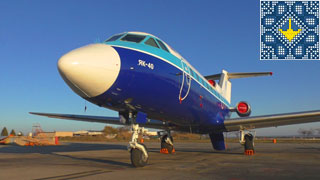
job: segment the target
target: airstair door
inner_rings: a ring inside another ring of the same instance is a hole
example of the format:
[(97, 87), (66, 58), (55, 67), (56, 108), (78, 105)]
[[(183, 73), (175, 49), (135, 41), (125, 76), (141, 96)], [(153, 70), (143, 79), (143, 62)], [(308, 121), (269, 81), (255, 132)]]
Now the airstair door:
[(179, 100), (181, 104), (182, 102), (182, 101), (186, 99), (189, 93), (191, 87), (191, 83), (192, 79), (190, 75), (190, 67), (185, 63), (183, 59), (181, 59), (181, 65), (182, 71), (181, 73), (182, 79), (179, 94)]

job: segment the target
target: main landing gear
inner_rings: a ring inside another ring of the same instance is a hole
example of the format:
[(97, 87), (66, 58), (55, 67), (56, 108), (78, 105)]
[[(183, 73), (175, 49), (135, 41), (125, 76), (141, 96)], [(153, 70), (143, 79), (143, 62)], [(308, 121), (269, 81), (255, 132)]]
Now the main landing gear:
[(132, 137), (130, 143), (129, 141), (128, 150), (131, 154), (131, 162), (134, 167), (142, 167), (146, 165), (147, 165), (148, 159), (149, 158), (148, 151), (145, 145), (141, 143), (138, 143), (138, 139), (139, 133), (143, 133), (144, 131), (144, 127), (140, 128), (138, 124), (132, 124)]
[(167, 154), (171, 154), (175, 153), (175, 150), (173, 146), (173, 139), (171, 135), (170, 131), (160, 131), (162, 132), (158, 132), (158, 134), (161, 138), (161, 146), (160, 153)]
[(243, 146), (244, 144), (244, 154), (247, 155), (254, 155), (255, 151), (254, 148), (254, 136), (250, 133), (244, 133), (244, 131), (240, 131), (240, 142)]

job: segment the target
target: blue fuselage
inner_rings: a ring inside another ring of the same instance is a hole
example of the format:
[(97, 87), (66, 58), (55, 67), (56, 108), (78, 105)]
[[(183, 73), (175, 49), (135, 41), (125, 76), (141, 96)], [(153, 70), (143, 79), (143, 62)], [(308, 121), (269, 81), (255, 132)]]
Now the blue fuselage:
[[(205, 133), (224, 130), (224, 120), (230, 116), (230, 104), (213, 88), (208, 86), (209, 84), (192, 73), (188, 70), (189, 66), (182, 60), (166, 52), (160, 52), (152, 51), (152, 47), (146, 47), (140, 46), (133, 43), (124, 45), (116, 42), (106, 43), (112, 46), (119, 55), (121, 62), (121, 66), (119, 74), (115, 82), (107, 91), (100, 95), (89, 99), (88, 100), (97, 105), (121, 112), (129, 111), (133, 109), (138, 112), (142, 112), (146, 114), (148, 118), (167, 122), (177, 126), (179, 130), (186, 131), (192, 131), (198, 133)], [(180, 92), (181, 86), (183, 91)], [(189, 85), (191, 89), (188, 91)]]

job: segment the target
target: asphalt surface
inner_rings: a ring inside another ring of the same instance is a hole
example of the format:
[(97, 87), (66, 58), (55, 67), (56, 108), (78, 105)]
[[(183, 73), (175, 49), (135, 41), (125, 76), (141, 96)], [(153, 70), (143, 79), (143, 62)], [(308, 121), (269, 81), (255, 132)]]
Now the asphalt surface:
[(214, 151), (209, 143), (175, 143), (176, 153), (172, 155), (159, 154), (160, 143), (146, 143), (149, 150), (150, 157), (148, 166), (141, 168), (132, 168), (130, 160), (130, 154), (126, 149), (127, 143), (121, 142), (119, 143), (65, 143), (59, 146), (33, 147), (24, 147), (9, 145), (4, 145), (0, 146), (0, 179), (8, 179), (12, 180), (19, 179), (55, 180), (60, 179), (168, 179), (228, 179), (232, 180), (253, 179), (320, 179), (320, 144), (316, 143), (296, 144), (292, 143), (288, 144), (280, 143), (276, 144), (266, 143), (257, 143), (255, 148), (257, 153), (253, 156), (247, 156), (243, 154), (243, 148), (237, 143), (232, 143), (228, 144), (228, 150), (221, 152)]

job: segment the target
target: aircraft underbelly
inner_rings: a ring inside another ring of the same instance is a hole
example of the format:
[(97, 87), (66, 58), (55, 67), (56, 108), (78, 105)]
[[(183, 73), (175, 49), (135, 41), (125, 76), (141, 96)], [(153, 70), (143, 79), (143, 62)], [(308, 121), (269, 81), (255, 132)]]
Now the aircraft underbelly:
[[(170, 122), (182, 126), (195, 126), (199, 130), (204, 131), (206, 124), (215, 125), (220, 128), (223, 128), (223, 122), (225, 117), (229, 115), (229, 111), (227, 107), (205, 89), (199, 85), (196, 81), (192, 80), (189, 93), (187, 83), (182, 84), (183, 75), (182, 70), (154, 56), (141, 52), (129, 49), (118, 47), (114, 47), (120, 56), (121, 62), (121, 68), (117, 79), (110, 89), (101, 95), (90, 99), (90, 101), (104, 107), (119, 111), (124, 111), (132, 109), (146, 113), (150, 119), (156, 119)], [(181, 96), (187, 96), (182, 102), (179, 96), (181, 86), (183, 86)]]

